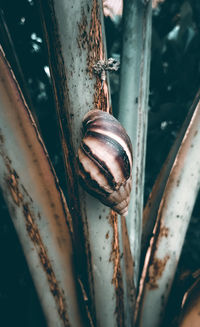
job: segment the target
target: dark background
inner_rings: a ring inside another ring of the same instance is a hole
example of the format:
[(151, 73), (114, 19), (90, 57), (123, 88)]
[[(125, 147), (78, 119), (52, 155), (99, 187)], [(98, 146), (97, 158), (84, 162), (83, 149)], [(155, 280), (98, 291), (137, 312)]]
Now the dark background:
[[(200, 79), (200, 0), (194, 0), (186, 1), (182, 0), (166, 0), (153, 11), (152, 56), (151, 65), (149, 111), (149, 116), (145, 187), (145, 201), (146, 201), (153, 184), (185, 117), (199, 87)], [(16, 75), (38, 122), (42, 135), (59, 178), (62, 188), (65, 190), (61, 149), (56, 127), (57, 123), (55, 113), (50, 80), (43, 67), (49, 67), (36, 4), (33, 0), (0, 0), (1, 15), (8, 27), (13, 44), (13, 49), (5, 42), (4, 31), (1, 26), (0, 33), (0, 41), (3, 45), (9, 61), (17, 63), (16, 58), (12, 55), (14, 49), (23, 73), (22, 76), (18, 71)], [(33, 284), (23, 254), (22, 250), (3, 199), (0, 194), (0, 256), (1, 260), (0, 275), (0, 323), (2, 327), (19, 326), (24, 327), (45, 326), (44, 320)], [(192, 281), (191, 273), (200, 268), (199, 262), (200, 256), (200, 244), (199, 240), (200, 232), (200, 197), (197, 198), (179, 266), (175, 284), (172, 291), (172, 296), (169, 302), (170, 317), (172, 318), (180, 306), (180, 302), (183, 294)], [(123, 28), (122, 22), (115, 23), (109, 18), (105, 18), (108, 50), (108, 56), (119, 56), (121, 49), (121, 35)], [(113, 73), (111, 77), (112, 96), (114, 112), (117, 112), (119, 73)], [(166, 326), (169, 322), (167, 318)]]

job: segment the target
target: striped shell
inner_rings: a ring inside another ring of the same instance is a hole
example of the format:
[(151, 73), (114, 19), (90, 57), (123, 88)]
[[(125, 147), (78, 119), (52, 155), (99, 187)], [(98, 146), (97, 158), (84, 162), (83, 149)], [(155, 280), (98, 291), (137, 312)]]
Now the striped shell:
[(125, 130), (117, 120), (111, 114), (98, 110), (90, 110), (83, 119), (83, 138), (78, 151), (79, 167), (79, 175), (83, 186), (88, 192), (121, 215), (126, 215), (128, 212), (128, 206), (130, 198), (132, 179), (131, 175), (132, 167), (132, 147), (130, 139)]

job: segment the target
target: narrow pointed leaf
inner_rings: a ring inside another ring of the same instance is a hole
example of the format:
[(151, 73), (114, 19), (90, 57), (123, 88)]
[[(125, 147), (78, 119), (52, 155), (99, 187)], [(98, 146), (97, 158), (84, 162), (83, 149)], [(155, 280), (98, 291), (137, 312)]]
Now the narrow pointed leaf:
[[(132, 326), (134, 322), (134, 311), (139, 269), (140, 251), (142, 223), (144, 184), (144, 175), (146, 144), (147, 123), (148, 105), (149, 79), (151, 44), (151, 1), (145, 6), (141, 0), (133, 1), (128, 0), (124, 2), (123, 22), (123, 42), (120, 81), (119, 120), (126, 129), (131, 139), (133, 147), (133, 182), (128, 216), (126, 218), (127, 233), (125, 233), (125, 226), (123, 221), (120, 232), (120, 238), (124, 239), (126, 234), (126, 241), (121, 242), (124, 254), (129, 253), (127, 257), (124, 255), (121, 262), (123, 274), (124, 291), (125, 305), (127, 318), (126, 322), (127, 326)], [(125, 271), (130, 272), (125, 275)]]
[(154, 237), (148, 250), (145, 262), (142, 279), (139, 299), (140, 303), (139, 311), (138, 326), (149, 327), (156, 327), (161, 325), (168, 297), (174, 277), (189, 222), (200, 184), (200, 158), (199, 154), (200, 150), (200, 102), (198, 102), (189, 126), (186, 132), (169, 177), (158, 212), (158, 216), (154, 230)]
[(0, 50), (0, 185), (14, 225), (23, 248), (46, 318), (48, 326), (56, 327), (83, 326), (83, 322), (79, 308), (78, 298), (75, 275), (74, 259), (72, 245), (72, 235), (71, 218), (62, 192), (47, 153), (32, 116), (26, 104), (18, 85), (1, 48)]
[(148, 104), (149, 82), (149, 71), (151, 43), (151, 1), (149, 1), (147, 7), (143, 5), (141, 0), (135, 1), (125, 1), (124, 6), (124, 29), (122, 54), (121, 73), (120, 99), (119, 104), (119, 119), (127, 131), (131, 139), (133, 147), (133, 182), (129, 212), (127, 219), (127, 227), (130, 240), (130, 244), (132, 256), (135, 263), (136, 280), (138, 279), (138, 275), (140, 252), (141, 232), (143, 205), (144, 173), (147, 124)]
[(180, 146), (193, 114), (200, 97), (200, 92), (199, 90), (192, 105), (185, 120), (177, 137), (164, 164), (157, 178), (147, 202), (143, 214), (143, 219), (142, 242), (142, 246), (141, 257), (143, 261), (148, 247), (155, 223), (158, 211), (162, 197), (166, 184), (168, 178), (175, 159)]

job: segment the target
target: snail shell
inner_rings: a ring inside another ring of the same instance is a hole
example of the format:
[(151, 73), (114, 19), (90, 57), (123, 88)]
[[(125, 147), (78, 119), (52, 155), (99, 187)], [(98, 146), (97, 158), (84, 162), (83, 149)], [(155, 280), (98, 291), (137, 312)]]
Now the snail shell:
[(128, 206), (130, 198), (132, 179), (131, 175), (133, 158), (132, 153), (132, 147), (130, 139), (122, 125), (110, 114), (99, 110), (90, 110), (83, 119), (83, 136), (81, 144), (78, 151), (79, 169), (79, 175), (83, 186), (88, 192), (121, 215), (126, 215), (128, 212)]

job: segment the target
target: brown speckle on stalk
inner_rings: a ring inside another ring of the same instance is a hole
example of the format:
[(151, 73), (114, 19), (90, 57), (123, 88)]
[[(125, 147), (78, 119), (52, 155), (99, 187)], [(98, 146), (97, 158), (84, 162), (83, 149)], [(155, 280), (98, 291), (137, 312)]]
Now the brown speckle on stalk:
[(108, 239), (109, 237), (109, 230), (106, 234), (105, 238)]
[(170, 257), (171, 256), (167, 255), (162, 259), (154, 258), (152, 261), (151, 266), (150, 264), (148, 273), (147, 282), (149, 289), (154, 289), (158, 288), (158, 281), (162, 275), (162, 274), (165, 269), (166, 264)]
[(82, 10), (82, 17), (80, 23), (78, 24), (79, 34), (77, 38), (78, 47), (81, 49), (87, 50), (86, 49), (89, 42), (87, 31), (87, 27), (88, 23), (87, 22), (87, 18), (85, 14), (83, 7)]
[(162, 226), (160, 227), (159, 238), (166, 237), (168, 237), (169, 232), (169, 228), (165, 227), (166, 226)]

